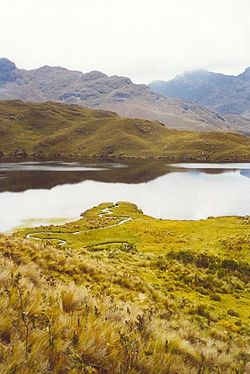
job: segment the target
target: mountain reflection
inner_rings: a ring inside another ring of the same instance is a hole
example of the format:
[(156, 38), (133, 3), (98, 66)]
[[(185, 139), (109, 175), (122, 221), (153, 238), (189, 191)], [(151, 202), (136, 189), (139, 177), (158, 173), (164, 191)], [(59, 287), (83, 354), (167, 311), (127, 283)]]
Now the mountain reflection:
[[(214, 167), (208, 166), (202, 168), (196, 165), (180, 164), (171, 165), (160, 161), (152, 161), (148, 160), (143, 162), (131, 162), (126, 164), (104, 163), (92, 164), (70, 163), (54, 162), (34, 163), (30, 162), (24, 163), (0, 164), (0, 192), (20, 192), (32, 189), (51, 189), (56, 186), (67, 184), (76, 184), (87, 180), (111, 183), (122, 183), (133, 184), (146, 183), (166, 174), (176, 172), (200, 172), (208, 174), (218, 174), (235, 170), (234, 166), (224, 168), (224, 165)], [(241, 170), (240, 172), (243, 176), (250, 177), (250, 170)]]
[(54, 218), (62, 219), (69, 218), (76, 219), (84, 211), (105, 201), (129, 201), (138, 205), (145, 213), (158, 218), (177, 219), (201, 219), (209, 216), (238, 215), (249, 215), (250, 209), (250, 164), (240, 165), (225, 165), (208, 165), (204, 168), (200, 165), (169, 165), (165, 163), (148, 161), (143, 163), (132, 163), (128, 165), (108, 164), (89, 165), (53, 163), (47, 164), (1, 164), (0, 179), (0, 231), (7, 231), (35, 219), (37, 224), (43, 224)]
[(145, 183), (169, 172), (171, 168), (166, 163), (154, 162), (140, 162), (142, 163), (118, 164), (111, 164), (103, 163), (92, 165), (84, 165), (73, 163), (69, 167), (69, 164), (55, 163), (45, 163), (37, 164), (33, 163), (7, 164), (0, 164), (0, 192), (8, 191), (13, 192), (19, 192), (31, 189), (50, 189), (58, 185), (79, 183), (88, 180), (110, 183)]
[(248, 178), (250, 178), (250, 170), (248, 169), (244, 170), (242, 170), (241, 169), (240, 174)]

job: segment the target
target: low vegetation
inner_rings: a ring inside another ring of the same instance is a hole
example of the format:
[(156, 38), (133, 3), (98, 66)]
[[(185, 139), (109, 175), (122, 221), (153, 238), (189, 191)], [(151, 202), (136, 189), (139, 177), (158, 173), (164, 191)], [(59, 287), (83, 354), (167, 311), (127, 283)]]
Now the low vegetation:
[(248, 217), (225, 217), (196, 221), (179, 221), (155, 219), (145, 215), (133, 204), (120, 202), (116, 204), (106, 203), (84, 212), (79, 220), (59, 226), (51, 226), (24, 229), (10, 236), (0, 235), (0, 309), (0, 373), (9, 373), (151, 373), (173, 374), (186, 373), (250, 373), (250, 338), (249, 287), (250, 271), (249, 260), (250, 238), (250, 221)]
[(122, 118), (112, 112), (81, 108), (76, 105), (65, 105), (51, 102), (43, 103), (27, 103), (17, 101), (0, 101), (0, 156), (1, 160), (26, 159), (79, 159), (84, 158), (109, 159), (131, 159), (160, 158), (172, 161), (250, 161), (250, 143), (249, 138), (238, 134), (218, 132), (200, 132), (182, 131), (169, 129), (159, 122), (139, 119)]

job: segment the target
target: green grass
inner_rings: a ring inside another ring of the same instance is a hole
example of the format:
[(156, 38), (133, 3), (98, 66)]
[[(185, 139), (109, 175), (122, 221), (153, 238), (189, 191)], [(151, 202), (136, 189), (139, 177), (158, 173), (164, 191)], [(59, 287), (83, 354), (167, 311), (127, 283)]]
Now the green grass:
[(167, 160), (184, 161), (250, 161), (250, 145), (249, 138), (237, 134), (217, 132), (212, 133), (171, 130), (166, 128), (158, 122), (139, 119), (122, 118), (114, 113), (106, 111), (81, 108), (75, 105), (65, 105), (51, 102), (43, 103), (24, 103), (20, 101), (0, 101), (0, 155), (3, 160), (22, 159), (52, 159), (81, 158), (113, 159), (146, 158), (162, 158)]
[[(116, 203), (104, 203), (85, 212), (79, 220), (62, 225), (22, 229), (11, 237), (0, 235), (0, 264), (2, 268), (2, 277), (0, 299), (1, 314), (0, 327), (0, 372), (41, 373), (214, 373), (247, 373), (249, 369), (250, 347), (250, 314), (249, 310), (250, 248), (250, 220), (246, 217), (224, 217), (195, 221), (181, 221), (156, 219), (145, 215), (133, 204), (122, 202)], [(33, 239), (26, 240), (27, 235), (31, 235)]]

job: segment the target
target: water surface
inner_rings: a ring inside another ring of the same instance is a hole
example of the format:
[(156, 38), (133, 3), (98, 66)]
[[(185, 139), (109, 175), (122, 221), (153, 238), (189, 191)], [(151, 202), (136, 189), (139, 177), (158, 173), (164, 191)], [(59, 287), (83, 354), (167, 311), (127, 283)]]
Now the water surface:
[(8, 231), (30, 219), (36, 219), (35, 224), (46, 224), (50, 218), (62, 218), (75, 219), (79, 217), (80, 213), (93, 206), (105, 201), (110, 201), (114, 202), (124, 200), (136, 203), (145, 213), (159, 218), (178, 219), (198, 219), (210, 216), (235, 215), (250, 215), (250, 164), (178, 164), (170, 165), (158, 162), (151, 162), (127, 165), (113, 164), (89, 164), (52, 162), (50, 163), (22, 163), (0, 164), (0, 231)]

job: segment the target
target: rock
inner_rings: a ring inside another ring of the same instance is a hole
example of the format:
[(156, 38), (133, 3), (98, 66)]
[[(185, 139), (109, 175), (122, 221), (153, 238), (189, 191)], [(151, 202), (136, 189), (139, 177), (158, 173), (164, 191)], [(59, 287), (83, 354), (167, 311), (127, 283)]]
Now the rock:
[(135, 123), (135, 125), (138, 130), (139, 131), (143, 134), (149, 134), (151, 131), (151, 127), (152, 126), (141, 123)]
[(27, 155), (27, 154), (24, 149), (18, 148), (16, 148), (14, 152), (14, 154), (15, 158), (22, 159), (26, 157)]
[(114, 151), (114, 147), (113, 145), (110, 145), (106, 146), (101, 150), (100, 155), (101, 158), (107, 158), (111, 156)]

